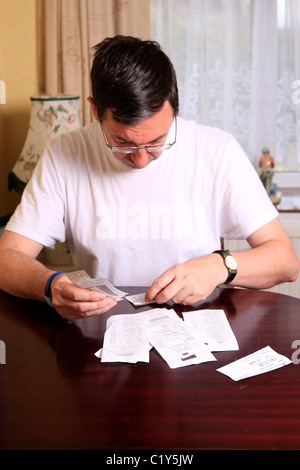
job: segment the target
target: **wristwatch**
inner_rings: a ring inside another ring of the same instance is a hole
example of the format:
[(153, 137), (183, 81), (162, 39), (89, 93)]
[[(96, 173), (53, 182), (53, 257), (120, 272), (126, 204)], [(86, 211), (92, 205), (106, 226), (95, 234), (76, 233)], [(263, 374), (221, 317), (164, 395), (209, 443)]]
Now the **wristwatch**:
[(235, 277), (237, 273), (237, 263), (235, 259), (231, 254), (229, 250), (217, 250), (212, 253), (217, 253), (221, 255), (223, 259), (225, 265), (228, 271), (228, 275), (227, 280), (223, 284), (227, 284), (231, 282)]

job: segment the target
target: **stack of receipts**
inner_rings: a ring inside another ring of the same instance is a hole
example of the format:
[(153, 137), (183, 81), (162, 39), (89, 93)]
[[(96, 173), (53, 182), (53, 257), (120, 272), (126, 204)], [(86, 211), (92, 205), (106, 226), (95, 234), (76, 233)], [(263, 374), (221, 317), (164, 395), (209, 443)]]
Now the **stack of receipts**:
[(212, 353), (213, 351), (238, 350), (237, 342), (223, 310), (201, 310), (184, 313), (184, 321), (180, 319), (174, 310), (163, 308), (156, 308), (136, 314), (128, 314), (111, 316), (107, 321), (103, 344), (103, 347), (94, 354), (104, 362), (120, 362), (135, 363), (140, 361), (149, 362), (149, 352), (153, 346), (171, 368), (175, 368), (217, 360)]
[[(155, 308), (150, 310), (136, 314), (128, 314), (111, 316), (107, 321), (103, 347), (95, 353), (96, 357), (100, 358), (102, 362), (124, 362), (128, 363), (149, 362), (149, 353), (153, 346), (171, 369), (217, 360), (211, 352), (235, 350), (239, 349), (238, 344), (223, 310), (205, 309), (183, 313), (184, 321), (179, 318), (175, 311), (162, 308)], [(216, 370), (226, 375), (235, 381), (241, 380), (277, 369), (286, 365), (291, 364), (291, 360), (279, 354), (268, 346), (260, 350)]]
[[(154, 347), (171, 368), (175, 368), (217, 360), (211, 352), (238, 350), (238, 344), (223, 310), (206, 309), (187, 312), (183, 313), (184, 321), (179, 318), (175, 311), (163, 308), (154, 308), (154, 309), (135, 314), (116, 315), (109, 318), (106, 325), (103, 347), (94, 354), (104, 362), (125, 362), (129, 363), (144, 362), (149, 362), (150, 350)], [(292, 361), (276, 352), (268, 346), (260, 350), (216, 370), (236, 381), (274, 370), (292, 363)], [(154, 301), (144, 302), (145, 293), (131, 295), (116, 288), (105, 278), (92, 279), (84, 270), (65, 273), (72, 282), (82, 288), (101, 291), (119, 301), (125, 299), (137, 306), (156, 303)]]

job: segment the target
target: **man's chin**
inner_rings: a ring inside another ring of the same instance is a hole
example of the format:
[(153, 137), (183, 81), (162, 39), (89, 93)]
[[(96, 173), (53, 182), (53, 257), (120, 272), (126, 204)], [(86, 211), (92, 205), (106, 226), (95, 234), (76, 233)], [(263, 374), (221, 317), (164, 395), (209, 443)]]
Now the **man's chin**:
[(146, 165), (141, 167), (139, 166), (138, 166), (132, 162), (126, 161), (122, 161), (123, 164), (127, 167), (133, 169), (137, 169), (137, 170), (145, 168), (150, 164), (152, 160), (150, 160)]

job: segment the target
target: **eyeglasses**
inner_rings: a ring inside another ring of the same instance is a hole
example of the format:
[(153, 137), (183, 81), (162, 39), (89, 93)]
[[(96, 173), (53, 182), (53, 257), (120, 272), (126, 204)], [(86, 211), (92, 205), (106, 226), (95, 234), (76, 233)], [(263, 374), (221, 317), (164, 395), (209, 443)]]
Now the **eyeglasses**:
[(100, 125), (104, 139), (105, 142), (108, 148), (110, 148), (113, 153), (123, 154), (127, 154), (136, 153), (139, 149), (144, 149), (150, 154), (161, 152), (165, 150), (169, 150), (176, 142), (177, 134), (177, 120), (175, 117), (175, 138), (173, 143), (171, 143), (160, 145), (153, 145), (155, 146), (148, 145), (139, 147), (139, 146), (128, 147), (126, 146), (113, 146), (109, 145), (106, 138), (101, 123)]

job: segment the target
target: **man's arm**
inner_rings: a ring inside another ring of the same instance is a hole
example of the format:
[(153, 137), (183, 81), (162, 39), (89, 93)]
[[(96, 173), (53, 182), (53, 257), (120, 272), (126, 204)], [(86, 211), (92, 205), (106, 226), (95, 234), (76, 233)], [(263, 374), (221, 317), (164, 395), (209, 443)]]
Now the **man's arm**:
[[(28, 238), (9, 231), (5, 231), (0, 239), (0, 289), (1, 289), (13, 295), (36, 300), (45, 301), (45, 287), (48, 279), (55, 271), (49, 269), (35, 259), (43, 247), (42, 245)], [(99, 292), (82, 289), (74, 285), (66, 276), (62, 274), (54, 278), (51, 284), (52, 304), (63, 317), (71, 319), (81, 318), (92, 315), (103, 313), (116, 304), (115, 300)]]
[[(238, 273), (230, 285), (234, 286), (265, 289), (283, 282), (291, 282), (297, 280), (299, 269), (299, 263), (292, 245), (279, 220), (275, 219), (252, 234), (248, 239), (251, 248), (245, 251), (232, 253), (238, 264)], [(155, 299), (157, 303), (164, 303), (171, 299), (176, 303), (182, 303), (186, 305), (190, 305), (204, 299), (219, 285), (226, 281), (228, 273), (221, 256), (217, 254), (211, 254), (200, 258), (193, 259), (170, 268), (157, 278), (147, 292), (146, 297), (147, 301)]]
[(253, 288), (266, 289), (284, 282), (293, 282), (297, 279), (299, 271), (299, 261), (296, 255), (291, 242), (280, 222), (277, 218), (252, 234), (247, 240), (252, 249), (238, 253), (233, 254), (240, 265), (239, 274), (236, 279), (233, 280), (232, 285)]

